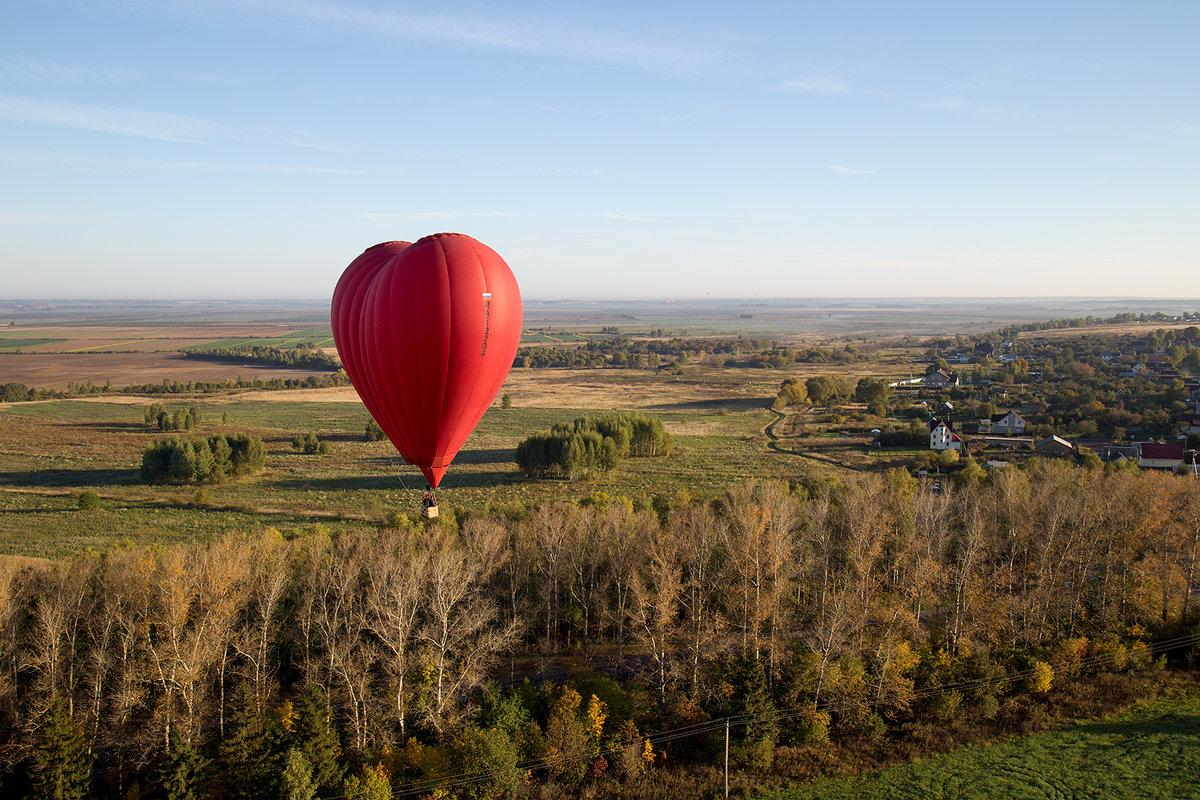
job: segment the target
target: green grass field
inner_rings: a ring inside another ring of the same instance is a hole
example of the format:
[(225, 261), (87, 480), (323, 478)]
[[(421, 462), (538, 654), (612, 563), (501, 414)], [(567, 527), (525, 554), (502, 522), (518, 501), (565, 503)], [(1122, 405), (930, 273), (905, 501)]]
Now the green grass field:
[[(144, 483), (139, 473), (142, 452), (150, 442), (168, 435), (144, 425), (141, 404), (66, 400), (6, 406), (0, 414), (0, 554), (52, 557), (115, 546), (127, 539), (141, 544), (201, 540), (230, 531), (255, 531), (270, 526), (289, 533), (316, 524), (357, 529), (369, 526), (389, 511), (414, 511), (424, 482), (417, 469), (404, 463), (389, 442), (363, 442), (367, 413), (361, 403), (262, 401), (229, 397), (164, 399), (168, 410), (197, 404), (205, 417), (201, 430), (184, 436), (243, 431), (262, 438), (267, 448), (267, 468), (259, 475), (210, 486)], [(444, 509), (475, 511), (498, 505), (581, 499), (597, 492), (647, 501), (659, 494), (714, 498), (742, 479), (794, 479), (812, 467), (809, 460), (769, 449), (764, 429), (774, 415), (748, 404), (734, 411), (701, 403), (655, 412), (675, 435), (676, 452), (665, 459), (625, 459), (615, 470), (578, 482), (526, 479), (514, 461), (515, 445), (531, 434), (597, 411), (571, 408), (492, 407), (466, 443), (438, 491)], [(291, 450), (291, 437), (312, 430), (332, 446), (327, 455), (304, 455)], [(99, 492), (103, 503), (97, 512), (78, 511), (76, 495), (84, 489)], [(209, 497), (208, 508), (194, 508), (191, 501), (202, 487)]]
[(855, 798), (911, 798), (915, 800), (1012, 800), (1016, 798), (1088, 798), (1120, 800), (1127, 798), (1200, 798), (1200, 695), (1194, 692), (1161, 698), (1125, 713), (1110, 718), (988, 746), (967, 748), (938, 758), (889, 769), (866, 777), (829, 779), (760, 796), (760, 800), (835, 800)]

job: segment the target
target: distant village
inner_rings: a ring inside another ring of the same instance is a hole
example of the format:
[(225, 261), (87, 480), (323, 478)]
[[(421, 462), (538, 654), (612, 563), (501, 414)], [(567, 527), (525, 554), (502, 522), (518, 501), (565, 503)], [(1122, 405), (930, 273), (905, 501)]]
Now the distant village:
[[(1193, 326), (1135, 334), (1089, 334), (1068, 338), (1028, 334), (968, 339), (936, 340), (919, 363), (926, 364), (923, 375), (890, 384), (899, 408), (908, 404), (908, 417), (914, 421), (923, 414), (929, 450), (968, 456), (986, 468), (1006, 467), (1013, 459), (1031, 455), (1076, 459), (1087, 462), (1200, 474), (1197, 457), (1200, 440), (1200, 342), (1200, 327)], [(940, 459), (946, 466), (954, 459)]]

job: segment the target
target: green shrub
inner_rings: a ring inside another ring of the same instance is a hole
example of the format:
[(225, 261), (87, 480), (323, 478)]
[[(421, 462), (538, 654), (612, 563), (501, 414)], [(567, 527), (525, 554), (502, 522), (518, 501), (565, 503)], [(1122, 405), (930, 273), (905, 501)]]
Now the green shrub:
[(626, 413), (594, 417), (580, 417), (571, 422), (555, 425), (548, 434), (536, 434), (519, 443), (516, 453), (517, 464), (528, 477), (578, 479), (597, 471), (613, 470), (621, 457), (656, 457), (670, 455), (674, 443), (659, 419), (635, 413)]
[(182, 440), (177, 437), (155, 441), (143, 453), (141, 475), (146, 481), (167, 480), (183, 482), (218, 482), (229, 476), (240, 476), (261, 470), (265, 462), (265, 451), (261, 439), (243, 434), (218, 434), (204, 439)]
[(364, 440), (368, 442), (382, 441), (385, 437), (385, 432), (374, 419), (368, 419), (365, 426), (364, 433)]
[(329, 444), (320, 440), (314, 432), (311, 431), (306, 434), (302, 435), (297, 434), (292, 440), (291, 445), (293, 450), (307, 454), (327, 454), (330, 450)]
[(79, 493), (77, 501), (79, 509), (83, 511), (91, 511), (97, 509), (100, 504), (100, 497), (95, 491), (87, 490)]

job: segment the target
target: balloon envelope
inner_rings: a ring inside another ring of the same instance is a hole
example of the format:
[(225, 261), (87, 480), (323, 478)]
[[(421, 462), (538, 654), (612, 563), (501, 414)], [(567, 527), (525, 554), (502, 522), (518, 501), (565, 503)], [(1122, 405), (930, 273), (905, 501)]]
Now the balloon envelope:
[(420, 468), (431, 486), (436, 488), (449, 464), (481, 419), (507, 376), (519, 343), (522, 324), (521, 298), (514, 275), (498, 253), (466, 235), (444, 233), (426, 237), (413, 244), (391, 242), (371, 247), (347, 267), (334, 292), (331, 314), (335, 343), (350, 378), (369, 411), (406, 461)]

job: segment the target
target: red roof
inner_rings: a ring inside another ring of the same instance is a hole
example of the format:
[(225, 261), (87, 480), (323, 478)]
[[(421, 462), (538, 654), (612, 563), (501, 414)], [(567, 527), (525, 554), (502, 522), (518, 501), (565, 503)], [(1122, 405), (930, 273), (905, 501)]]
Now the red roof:
[(1141, 444), (1139, 448), (1139, 456), (1144, 459), (1182, 460), (1184, 452), (1184, 447), (1182, 442), (1177, 443), (1166, 443), (1162, 444), (1148, 443)]

